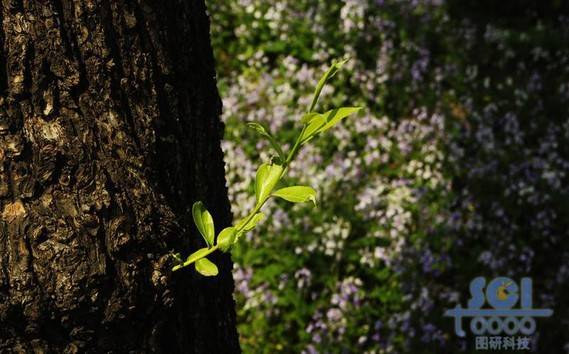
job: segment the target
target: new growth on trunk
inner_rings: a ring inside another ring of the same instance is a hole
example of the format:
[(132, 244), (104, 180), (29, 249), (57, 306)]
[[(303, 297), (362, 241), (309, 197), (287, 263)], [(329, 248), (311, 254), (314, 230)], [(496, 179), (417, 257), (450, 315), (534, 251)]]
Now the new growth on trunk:
[(253, 122), (247, 124), (268, 140), (276, 155), (270, 162), (263, 163), (257, 170), (255, 182), (255, 192), (256, 202), (255, 206), (245, 218), (239, 221), (234, 225), (222, 229), (216, 237), (213, 218), (201, 201), (195, 202), (192, 208), (193, 221), (207, 246), (190, 254), (184, 261), (179, 253), (172, 255), (177, 264), (172, 269), (176, 271), (195, 263), (195, 270), (205, 276), (214, 276), (218, 274), (218, 267), (206, 257), (216, 251), (228, 252), (244, 233), (253, 229), (265, 216), (260, 210), (270, 198), (277, 197), (293, 203), (312, 202), (316, 205), (316, 190), (309, 186), (294, 186), (284, 187), (274, 191), (275, 188), (285, 176), (290, 165), (294, 160), (302, 146), (318, 135), (333, 127), (346, 117), (359, 111), (362, 107), (343, 107), (320, 113), (314, 111), (322, 90), (326, 83), (340, 70), (347, 60), (343, 60), (332, 64), (317, 84), (309, 109), (300, 120), (303, 126), (293, 146), (286, 155), (281, 146), (261, 124)]

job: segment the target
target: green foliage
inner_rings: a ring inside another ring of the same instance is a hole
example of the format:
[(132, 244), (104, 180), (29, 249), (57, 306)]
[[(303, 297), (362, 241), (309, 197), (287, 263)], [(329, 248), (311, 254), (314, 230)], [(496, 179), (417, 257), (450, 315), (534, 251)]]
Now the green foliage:
[(212, 262), (206, 258), (203, 258), (196, 261), (195, 264), (196, 271), (197, 271), (204, 276), (216, 276), (218, 273), (218, 269), (216, 265)]
[(202, 202), (197, 202), (193, 204), (192, 211), (193, 219), (196, 226), (198, 230), (206, 242), (209, 247), (213, 246), (215, 234), (214, 225), (213, 219), (211, 215), (205, 208)]
[(255, 192), (257, 203), (257, 205), (262, 205), (270, 194), (272, 190), (279, 181), (282, 175), (283, 171), (283, 166), (276, 164), (272, 164), (263, 163), (259, 168), (256, 175), (255, 188)]
[(237, 223), (237, 229), (242, 229), (242, 231), (249, 231), (253, 229), (260, 221), (264, 219), (265, 215), (260, 212), (255, 214), (252, 218), (246, 218)]
[(174, 259), (178, 264), (171, 269), (175, 271), (190, 265), (198, 260), (202, 259), (217, 249), (217, 247), (212, 247), (210, 248), (202, 248), (190, 254), (184, 262), (180, 262), (179, 257), (174, 257)]
[(278, 197), (290, 202), (297, 203), (305, 202), (310, 201), (316, 205), (316, 192), (313, 188), (305, 186), (294, 186), (282, 188), (272, 193), (273, 196)]
[(272, 146), (279, 155), (279, 164), (271, 162), (261, 164), (256, 173), (255, 186), (256, 205), (249, 215), (234, 226), (228, 227), (222, 230), (217, 237), (217, 244), (214, 245), (215, 233), (213, 218), (201, 201), (195, 202), (192, 208), (193, 220), (199, 232), (206, 242), (209, 248), (203, 248), (193, 253), (182, 263), (178, 254), (172, 256), (177, 263), (171, 270), (175, 271), (188, 266), (195, 262), (195, 269), (204, 276), (214, 276), (218, 274), (218, 267), (205, 257), (209, 254), (218, 249), (223, 252), (229, 251), (243, 233), (252, 230), (265, 216), (260, 210), (270, 197), (278, 197), (290, 202), (297, 203), (310, 201), (316, 204), (316, 192), (313, 188), (305, 186), (298, 186), (286, 187), (273, 192), (275, 187), (285, 175), (288, 167), (298, 152), (300, 146), (316, 135), (334, 126), (342, 119), (360, 110), (362, 107), (344, 107), (332, 110), (322, 114), (312, 112), (325, 85), (348, 60), (344, 60), (333, 64), (318, 82), (308, 113), (314, 113), (309, 120), (302, 119), (303, 127), (287, 157), (278, 143), (267, 131), (263, 126), (257, 123), (248, 123), (248, 125), (269, 141)]
[(233, 244), (235, 241), (237, 232), (236, 231), (236, 227), (228, 227), (224, 229), (223, 229), (218, 236), (217, 243), (219, 247), (223, 252), (227, 252)]
[(331, 128), (340, 122), (344, 118), (360, 110), (362, 107), (341, 107), (343, 108), (334, 109), (321, 114), (317, 113), (313, 113), (310, 115), (303, 116), (303, 120), (306, 122), (307, 126), (300, 138), (301, 143), (305, 143), (313, 137)]

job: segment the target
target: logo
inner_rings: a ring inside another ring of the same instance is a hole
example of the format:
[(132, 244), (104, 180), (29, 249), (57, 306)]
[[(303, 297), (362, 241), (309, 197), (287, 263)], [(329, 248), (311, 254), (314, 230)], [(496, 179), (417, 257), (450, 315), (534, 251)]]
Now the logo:
[[(498, 277), (493, 279), (487, 284), (485, 277), (477, 277), (470, 282), (470, 298), (467, 309), (458, 305), (453, 309), (447, 310), (443, 316), (454, 317), (454, 326), (456, 335), (464, 338), (466, 334), (463, 328), (463, 318), (470, 318), (470, 331), (476, 336), (475, 344), (476, 350), (530, 350), (531, 336), (536, 332), (536, 317), (550, 317), (554, 312), (550, 309), (533, 309), (532, 279), (526, 277), (521, 279), (519, 285), (512, 279), (505, 277)], [(483, 308), (486, 303), (489, 307)]]

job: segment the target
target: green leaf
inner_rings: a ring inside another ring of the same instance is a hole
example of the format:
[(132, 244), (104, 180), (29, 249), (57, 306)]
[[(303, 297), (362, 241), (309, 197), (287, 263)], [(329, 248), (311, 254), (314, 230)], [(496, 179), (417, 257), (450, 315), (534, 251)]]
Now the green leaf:
[(205, 276), (216, 276), (218, 273), (218, 269), (216, 265), (212, 262), (206, 258), (203, 258), (196, 261), (195, 267), (197, 271), (201, 274)]
[(319, 129), (317, 133), (321, 133), (329, 129), (340, 122), (343, 119), (352, 114), (357, 112), (363, 108), (361, 107), (343, 107), (331, 110), (326, 112), (322, 114), (326, 120), (326, 124)]
[(305, 113), (302, 117), (300, 121), (302, 122), (300, 123), (306, 124), (312, 121), (315, 117), (320, 115), (319, 113), (315, 112), (308, 112), (310, 113)]
[(273, 196), (279, 197), (290, 202), (299, 203), (303, 202), (312, 201), (316, 206), (316, 192), (313, 188), (306, 186), (293, 186), (280, 189), (272, 193)]
[[(362, 109), (362, 107), (341, 107), (343, 108), (334, 109), (321, 114), (317, 113), (311, 113), (308, 124), (304, 130), (300, 138), (301, 143), (306, 143), (310, 139), (315, 136), (329, 129), (340, 122), (344, 118)], [(308, 117), (308, 114), (304, 116), (304, 117)]]
[(217, 240), (217, 244), (218, 244), (220, 249), (224, 252), (228, 251), (234, 242), (236, 237), (236, 228), (234, 227), (228, 227), (224, 229), (223, 229), (218, 236)]
[(197, 201), (199, 202), (194, 203), (192, 209), (192, 213), (194, 222), (198, 230), (203, 237), (209, 247), (213, 246), (214, 242), (215, 233), (213, 220), (211, 215), (206, 209), (201, 201)]
[(189, 256), (187, 258), (185, 262), (184, 263), (186, 266), (206, 256), (211, 253), (211, 249), (209, 248), (201, 248), (193, 253)]
[(201, 248), (193, 253), (189, 256), (187, 257), (186, 261), (183, 262), (183, 264), (179, 264), (172, 268), (173, 272), (187, 266), (211, 253), (216, 249), (212, 248)]
[(327, 82), (329, 80), (336, 74), (349, 59), (347, 59), (342, 61), (334, 63), (331, 66), (321, 78), (316, 86), (312, 101), (309, 110), (310, 113), (314, 109), (324, 86)]
[(237, 232), (235, 236), (236, 238), (234, 242), (234, 243), (238, 241), (241, 236), (246, 232), (252, 230), (260, 221), (264, 219), (265, 215), (264, 214), (259, 212), (260, 213), (256, 213), (247, 223), (248, 218), (249, 217), (247, 217), (243, 219), (236, 225), (236, 229), (241, 231)]
[(249, 231), (253, 229), (264, 217), (264, 213), (258, 212), (260, 213), (256, 213), (246, 225), (244, 225), (248, 218), (245, 218), (239, 222), (236, 226), (237, 229), (241, 229), (243, 231)]
[(308, 125), (307, 125), (302, 134), (300, 137), (300, 142), (305, 142), (318, 133), (319, 129), (323, 127), (326, 122), (326, 117), (323, 115), (318, 114), (320, 115), (314, 116)]
[(266, 138), (278, 154), (281, 160), (283, 161), (287, 158), (286, 157), (284, 152), (280, 146), (273, 137), (261, 124), (254, 122), (250, 122), (246, 124), (251, 128), (255, 130), (261, 135)]
[(332, 64), (333, 69), (331, 73), (329, 78), (332, 78), (350, 59), (351, 58), (348, 58)]
[(283, 168), (281, 165), (275, 164), (270, 164), (263, 163), (259, 168), (256, 175), (255, 189), (257, 204), (258, 205), (264, 201), (266, 197), (268, 197), (273, 189), (280, 179)]

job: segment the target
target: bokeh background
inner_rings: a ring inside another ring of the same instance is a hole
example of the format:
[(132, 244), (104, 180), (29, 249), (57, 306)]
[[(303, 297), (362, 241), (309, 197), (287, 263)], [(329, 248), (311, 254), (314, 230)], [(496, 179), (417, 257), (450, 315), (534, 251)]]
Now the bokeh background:
[(290, 144), (298, 130), (298, 119), (308, 107), (314, 85), (332, 60), (347, 57), (353, 58), (325, 90), (318, 109), (322, 111), (341, 105), (363, 105), (366, 110), (305, 148), (291, 171), (290, 182), (311, 185), (319, 192), (319, 207), (270, 202), (269, 219), (233, 252), (240, 339), (244, 353), (449, 353), (474, 351), (472, 338), (456, 339), (451, 318), (442, 317), (444, 310), (467, 302), (469, 281), (476, 276), (531, 276), (534, 280), (534, 305), (555, 309), (553, 318), (539, 320), (535, 346), (540, 353), (569, 352), (569, 113), (569, 13), (563, 1), (325, 0), (210, 0), (208, 5), (212, 23), (212, 39), (217, 63), (218, 83), (224, 106), (226, 169), (234, 217), (244, 216), (254, 205), (252, 182), (258, 165), (269, 158), (267, 144), (244, 125), (248, 121), (262, 122), (284, 143)]

